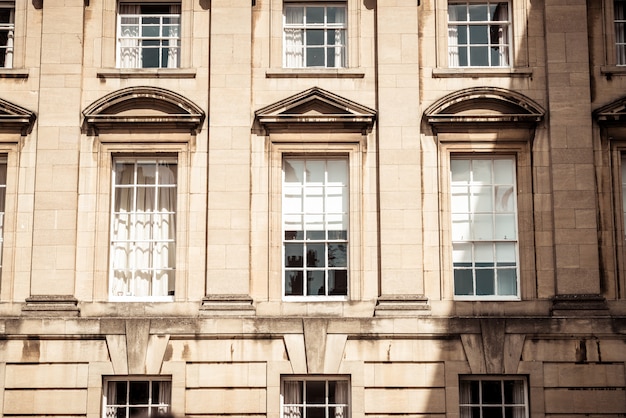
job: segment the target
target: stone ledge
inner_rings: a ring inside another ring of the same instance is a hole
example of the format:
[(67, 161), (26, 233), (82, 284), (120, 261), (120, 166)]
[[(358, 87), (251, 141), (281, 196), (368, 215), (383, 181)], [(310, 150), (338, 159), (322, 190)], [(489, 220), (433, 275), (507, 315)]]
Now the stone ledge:
[(228, 294), (226, 295), (209, 295), (204, 297), (200, 309), (200, 316), (254, 316), (256, 311), (253, 305), (253, 300), (249, 295)]
[(55, 317), (77, 317), (80, 312), (77, 299), (71, 295), (35, 295), (25, 299), (26, 303), (22, 308), (22, 314), (26, 316)]
[(458, 68), (432, 68), (432, 78), (479, 78), (502, 77), (509, 78), (513, 77), (532, 78), (533, 74), (533, 70), (530, 68), (516, 68), (496, 67), (492, 68), (472, 67), (462, 67)]
[(374, 314), (377, 317), (398, 317), (405, 316), (426, 315), (430, 315), (430, 306), (428, 302), (428, 298), (424, 295), (383, 295), (378, 298)]
[(568, 294), (566, 295), (558, 295), (553, 298), (551, 312), (551, 316), (573, 316), (596, 317), (610, 316), (610, 313), (606, 299), (602, 296), (598, 294)]

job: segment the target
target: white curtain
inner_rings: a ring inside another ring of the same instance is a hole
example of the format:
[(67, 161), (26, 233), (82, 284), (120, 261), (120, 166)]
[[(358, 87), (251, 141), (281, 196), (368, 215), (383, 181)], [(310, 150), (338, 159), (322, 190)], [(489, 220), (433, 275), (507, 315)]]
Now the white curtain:
[(159, 395), (158, 403), (168, 405), (166, 406), (162, 406), (158, 408), (158, 413), (165, 413), (169, 412), (169, 407), (171, 404), (171, 382), (167, 381), (160, 381), (159, 384)]
[(626, 18), (626, 2), (622, 1), (614, 1), (615, 36), (616, 48), (616, 63), (619, 65), (626, 65), (626, 46), (623, 44), (626, 43), (626, 23), (623, 23)]
[[(304, 40), (303, 38), (304, 30), (302, 29), (289, 28), (285, 27), (285, 66), (289, 68), (300, 68), (304, 66)], [(304, 17), (304, 7), (287, 7), (285, 10), (285, 25), (294, 24), (302, 24)]]
[(116, 382), (108, 382), (107, 387), (107, 395), (106, 404), (107, 402), (106, 411), (106, 418), (116, 418), (117, 414), (117, 406), (109, 406), (117, 403), (116, 394)]
[[(459, 390), (460, 391), (459, 396), (459, 403), (462, 405), (467, 405), (471, 403), (471, 381), (460, 381)], [(467, 406), (461, 406), (460, 411), (460, 418), (471, 418), (472, 416), (471, 411), (471, 407)]]
[[(169, 37), (171, 38), (169, 41), (168, 57), (167, 68), (179, 68), (180, 50), (180, 17), (178, 17), (178, 24), (170, 27)], [(180, 16), (181, 10), (181, 4), (174, 4), (170, 6), (170, 14), (174, 14)]]
[(349, 415), (347, 410), (347, 406), (342, 405), (348, 405), (349, 395), (348, 391), (349, 389), (349, 381), (337, 381), (335, 388), (335, 400), (337, 404), (335, 408), (335, 418), (347, 418)]
[[(334, 41), (335, 45), (342, 45), (339, 47), (335, 47), (335, 57), (334, 67), (346, 67), (346, 47), (346, 30), (339, 29), (335, 31), (335, 37)], [(335, 22), (346, 22), (346, 8), (336, 7), (336, 15)]]
[(284, 418), (301, 418), (301, 413), (302, 395), (301, 382), (299, 381), (284, 381), (284, 404), (296, 404), (292, 406), (285, 406), (283, 413)]
[(140, 15), (142, 6), (133, 4), (120, 3), (119, 8), (120, 32), (118, 41), (119, 45), (119, 67), (124, 68), (141, 68), (140, 53), (140, 17), (132, 17), (135, 24), (122, 25), (123, 21), (130, 18), (125, 18), (124, 15)]
[[(448, 53), (449, 57), (448, 64), (451, 67), (456, 67), (460, 66), (459, 58), (458, 35), (458, 27), (454, 25), (448, 24)], [(457, 12), (458, 8), (448, 8), (448, 22), (459, 21), (459, 16), (457, 16)]]
[(524, 382), (520, 380), (514, 381), (513, 394), (513, 403), (520, 405), (524, 405), (524, 406), (515, 407), (513, 410), (513, 418), (525, 418), (525, 393), (524, 386)]
[[(509, 64), (510, 47), (509, 38), (509, 24), (498, 25), (497, 35), (497, 39), (491, 41), (501, 45), (499, 50), (500, 58), (499, 66), (508, 66)], [(503, 2), (498, 4), (495, 13), (494, 20), (498, 21), (507, 22), (509, 18), (508, 3)]]

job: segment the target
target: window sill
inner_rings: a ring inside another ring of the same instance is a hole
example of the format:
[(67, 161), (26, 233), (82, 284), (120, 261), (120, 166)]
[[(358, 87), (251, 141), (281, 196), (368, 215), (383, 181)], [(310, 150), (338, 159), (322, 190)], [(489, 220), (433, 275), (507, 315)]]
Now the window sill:
[(532, 78), (533, 72), (531, 68), (485, 68), (466, 67), (462, 68), (432, 68), (432, 78), (472, 78), (495, 77), (506, 77), (510, 78), (515, 77), (525, 77)]
[(25, 79), (29, 77), (29, 69), (18, 69), (4, 68), (0, 68), (0, 78), (21, 78)]
[(345, 68), (319, 69), (321, 68), (284, 68), (280, 69), (272, 69), (266, 71), (266, 78), (364, 78), (365, 74), (363, 71)]
[(173, 78), (177, 79), (186, 78), (196, 78), (196, 69), (166, 68), (152, 68), (150, 69), (105, 69), (97, 71), (97, 77), (101, 79), (105, 79), (109, 78), (114, 79), (141, 78), (145, 79), (156, 78)]
[(600, 66), (600, 73), (608, 78), (612, 76), (626, 76), (626, 66), (608, 65), (604, 66)]

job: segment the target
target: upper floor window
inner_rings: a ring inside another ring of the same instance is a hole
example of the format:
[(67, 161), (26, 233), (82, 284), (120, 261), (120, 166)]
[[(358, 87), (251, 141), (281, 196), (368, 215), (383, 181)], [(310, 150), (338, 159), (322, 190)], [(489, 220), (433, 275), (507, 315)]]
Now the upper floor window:
[(284, 7), (284, 67), (293, 68), (315, 67), (320, 68), (341, 68), (347, 66), (347, 9), (344, 2), (326, 4), (320, 3), (299, 4), (293, 3), (287, 3)]
[(0, 1), (0, 68), (13, 68), (13, 48), (15, 25), (15, 6), (13, 1), (8, 2), (6, 1)]
[(348, 158), (314, 158), (285, 157), (283, 161), (283, 195), (282, 199), (284, 266), (284, 295), (289, 297), (296, 296), (348, 296), (348, 203), (349, 199), (348, 186)]
[(114, 161), (113, 172), (113, 190), (111, 224), (111, 271), (110, 288), (111, 298), (120, 300), (141, 298), (171, 300), (174, 295), (175, 284), (177, 175), (177, 160), (144, 158), (119, 158)]
[(525, 377), (513, 376), (509, 377), (493, 376), (460, 376), (459, 389), (460, 417), (465, 418), (483, 417), (504, 418), (527, 418), (529, 412)]
[(469, 1), (454, 1), (450, 0), (448, 4), (448, 54), (450, 67), (507, 67), (511, 65), (511, 18), (510, 3), (505, 1), (483, 1), (479, 2)]
[(350, 385), (348, 379), (336, 379), (308, 378), (304, 379), (295, 377), (283, 379), (282, 386), (282, 404), (281, 418), (347, 418), (350, 416), (349, 405), (349, 393)]
[(614, 0), (614, 13), (615, 35), (616, 63), (618, 65), (626, 65), (626, 0)]
[(104, 411), (103, 418), (117, 418), (148, 417), (169, 412), (171, 401), (171, 381), (167, 380), (147, 379), (142, 376), (143, 380), (128, 378), (112, 378), (105, 381), (104, 402)]
[(450, 162), (451, 188), (451, 219), (454, 280), (454, 293), (456, 298), (467, 296), (474, 298), (505, 297), (517, 297), (518, 293), (518, 261), (516, 182), (515, 178), (516, 166), (515, 157), (499, 156), (471, 157), (462, 155), (452, 157)]
[(117, 68), (176, 68), (180, 66), (180, 18), (181, 8), (180, 3), (169, 4), (165, 3), (132, 3), (120, 2), (118, 12), (117, 63)]

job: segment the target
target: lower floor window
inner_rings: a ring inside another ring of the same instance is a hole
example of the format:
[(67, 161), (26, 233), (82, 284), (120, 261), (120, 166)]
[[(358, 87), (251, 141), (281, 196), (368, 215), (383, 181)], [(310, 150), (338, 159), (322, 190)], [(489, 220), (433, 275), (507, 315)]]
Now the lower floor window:
[(312, 378), (306, 379), (291, 378), (283, 380), (282, 391), (283, 408), (282, 409), (282, 418), (349, 418), (349, 383), (348, 379), (330, 379)]
[(114, 379), (105, 382), (104, 409), (104, 418), (118, 418), (147, 417), (162, 413), (166, 413), (170, 411), (171, 398), (171, 381), (167, 380), (156, 380)]
[(461, 418), (528, 418), (528, 403), (526, 385), (526, 380), (522, 377), (469, 376), (460, 378), (459, 390), (460, 412)]

